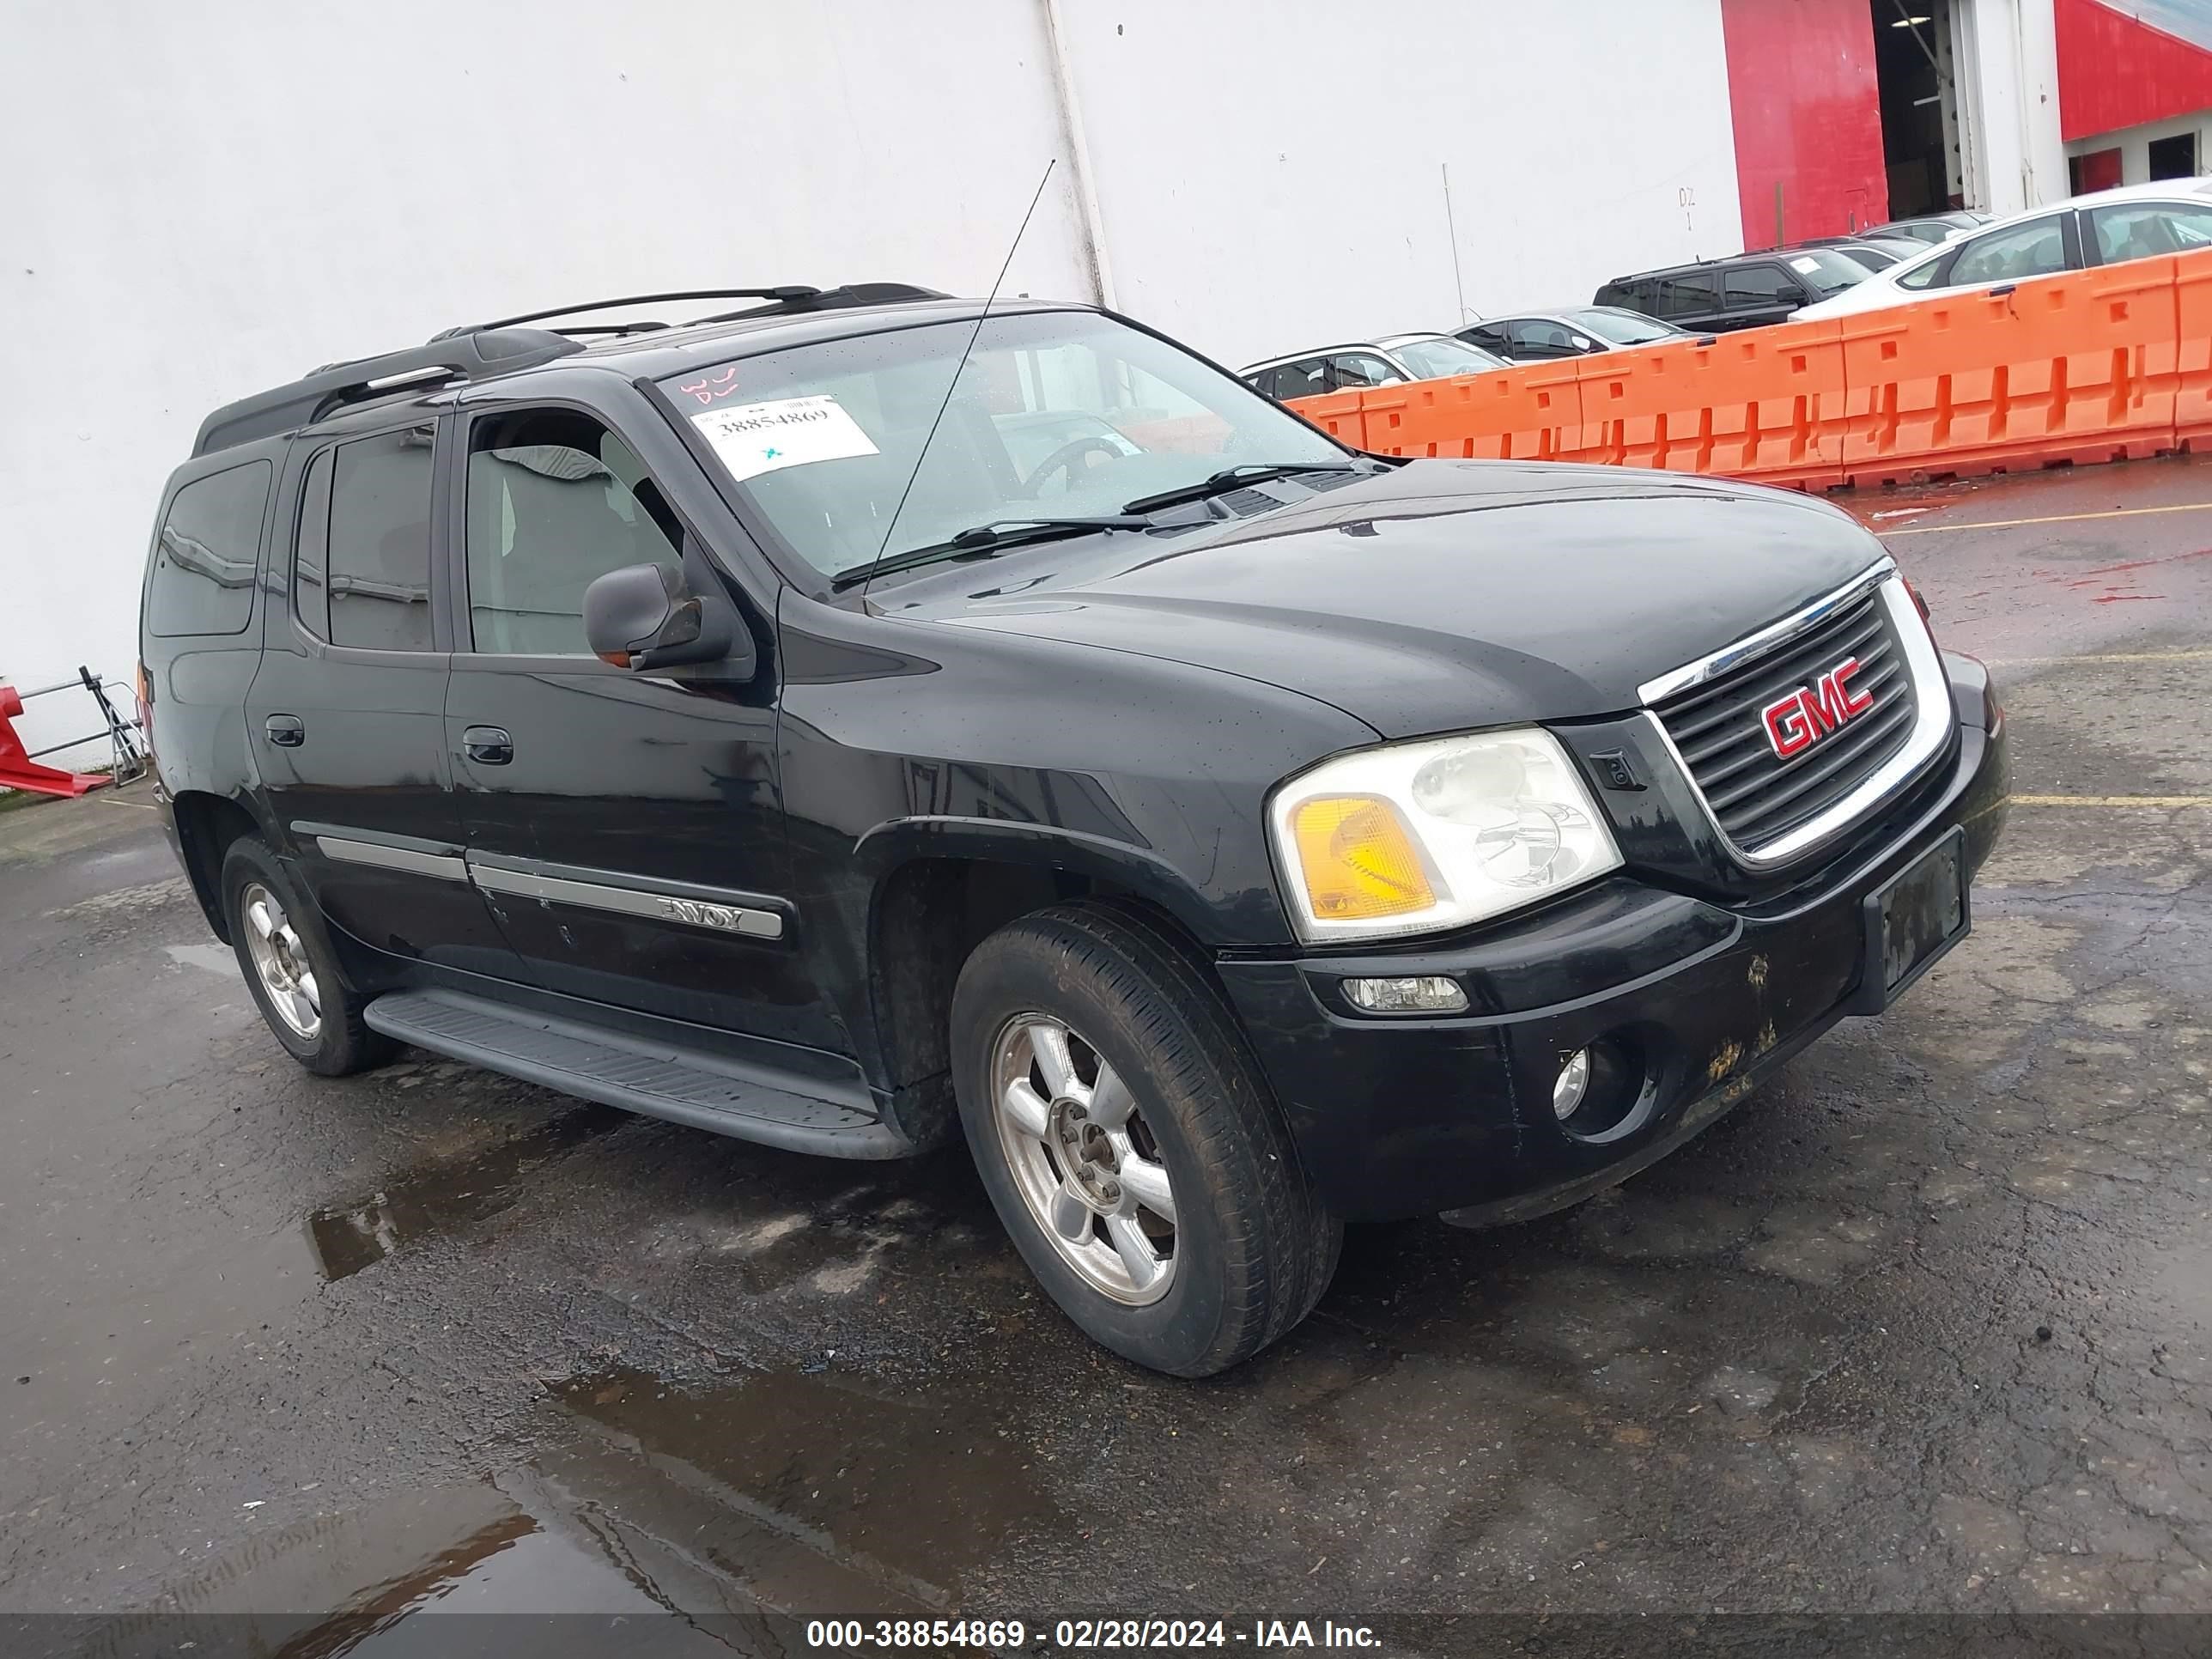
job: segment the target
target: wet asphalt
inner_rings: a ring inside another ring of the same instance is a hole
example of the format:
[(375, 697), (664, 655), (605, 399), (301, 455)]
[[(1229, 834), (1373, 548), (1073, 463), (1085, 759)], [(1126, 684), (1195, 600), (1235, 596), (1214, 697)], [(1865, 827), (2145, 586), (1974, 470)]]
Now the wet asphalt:
[(143, 789), (0, 813), (0, 1613), (175, 1611), (307, 1616), (310, 1652), (348, 1652), (410, 1607), (729, 1613), (1218, 1613), (2149, 1611), (2212, 1611), (2212, 463), (2168, 461), (1856, 500), (1923, 590), (1945, 643), (1991, 660), (2012, 724), (2016, 807), (1975, 893), (1974, 934), (1880, 1021), (1848, 1021), (1705, 1137), (1623, 1188), (1561, 1216), (1481, 1235), (1424, 1223), (1353, 1230), (1334, 1287), (1304, 1328), (1246, 1368), (1205, 1384), (1160, 1380), (1091, 1347), (1032, 1286), (961, 1155), (889, 1167), (809, 1160), (615, 1113), (421, 1054), (343, 1082), (307, 1077), (270, 1040), (169, 858)]

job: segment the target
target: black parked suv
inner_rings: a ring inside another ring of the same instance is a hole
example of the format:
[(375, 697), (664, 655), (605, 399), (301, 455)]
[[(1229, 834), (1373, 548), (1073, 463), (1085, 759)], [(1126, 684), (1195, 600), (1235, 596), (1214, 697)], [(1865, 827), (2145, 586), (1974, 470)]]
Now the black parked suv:
[(1613, 279), (1597, 290), (1595, 304), (1634, 310), (1693, 333), (1716, 333), (1780, 323), (1798, 309), (1832, 296), (1871, 275), (1871, 267), (1831, 246), (1806, 246), (1706, 261)]
[(785, 1148), (881, 1160), (963, 1139), (1021, 1254), (1059, 1304), (1099, 1341), (1152, 1367), (1196, 1376), (1231, 1365), (1294, 1327), (1327, 1287), (1346, 1221), (1436, 1213), (1469, 1224), (1538, 1215), (1613, 1184), (1694, 1134), (1841, 1017), (1877, 1012), (1967, 928), (1967, 884), (1996, 837), (2005, 780), (2001, 720), (1979, 665), (1942, 653), (1883, 549), (1840, 511), (1797, 495), (1656, 471), (1376, 458), (1349, 450), (1159, 334), (1093, 308), (1018, 301), (999, 308), (884, 285), (748, 291), (757, 306), (692, 325), (519, 319), (318, 373), (213, 413), (162, 500), (144, 597), (142, 670), (161, 788), (184, 869), (281, 1043), (313, 1072), (349, 1073), (408, 1042), (592, 1099)]

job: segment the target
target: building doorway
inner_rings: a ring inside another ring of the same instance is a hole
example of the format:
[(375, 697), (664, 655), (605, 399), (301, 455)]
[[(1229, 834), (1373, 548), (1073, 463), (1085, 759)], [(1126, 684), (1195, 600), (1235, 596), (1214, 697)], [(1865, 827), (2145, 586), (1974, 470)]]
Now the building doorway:
[(1954, 78), (1951, 69), (1949, 0), (1870, 0), (1880, 110), (1890, 215), (1901, 218), (1960, 206), (1961, 185)]

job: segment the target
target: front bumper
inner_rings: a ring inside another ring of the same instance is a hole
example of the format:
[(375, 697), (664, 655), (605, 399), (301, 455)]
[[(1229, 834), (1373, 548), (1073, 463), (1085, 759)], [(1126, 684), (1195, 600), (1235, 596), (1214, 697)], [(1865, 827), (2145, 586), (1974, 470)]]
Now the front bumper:
[[(1959, 739), (1940, 763), (1814, 883), (1763, 902), (1727, 906), (1621, 874), (1468, 943), (1267, 960), (1222, 959), (1218, 969), (1326, 1202), (1346, 1220), (1377, 1220), (1438, 1212), (1467, 1225), (1525, 1219), (1577, 1200), (1631, 1176), (1706, 1127), (1863, 1001), (1866, 899), (1955, 830), (1963, 829), (1967, 874), (1983, 864), (2002, 827), (2007, 786), (2005, 736), (1978, 664), (1950, 659)], [(1553, 1110), (1552, 1084), (1565, 1058), (1594, 1042), (1631, 1062), (1615, 1069), (1635, 1101), (1621, 1123), (1600, 1137), (1571, 1135)], [(1340, 983), (1349, 976), (1447, 975), (1467, 988), (1474, 1012), (1435, 1019), (1364, 1015), (1345, 999)]]

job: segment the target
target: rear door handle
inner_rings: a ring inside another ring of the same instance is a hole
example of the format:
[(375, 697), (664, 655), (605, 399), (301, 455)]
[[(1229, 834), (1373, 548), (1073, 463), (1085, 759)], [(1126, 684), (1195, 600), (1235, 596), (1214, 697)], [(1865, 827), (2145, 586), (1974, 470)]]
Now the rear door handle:
[(281, 714), (270, 715), (264, 722), (264, 734), (270, 745), (295, 749), (303, 744), (305, 735), (304, 724), (298, 717)]
[(492, 726), (474, 726), (466, 728), (463, 734), (463, 751), (468, 759), (483, 765), (504, 765), (512, 763), (514, 751), (512, 738), (505, 729)]

